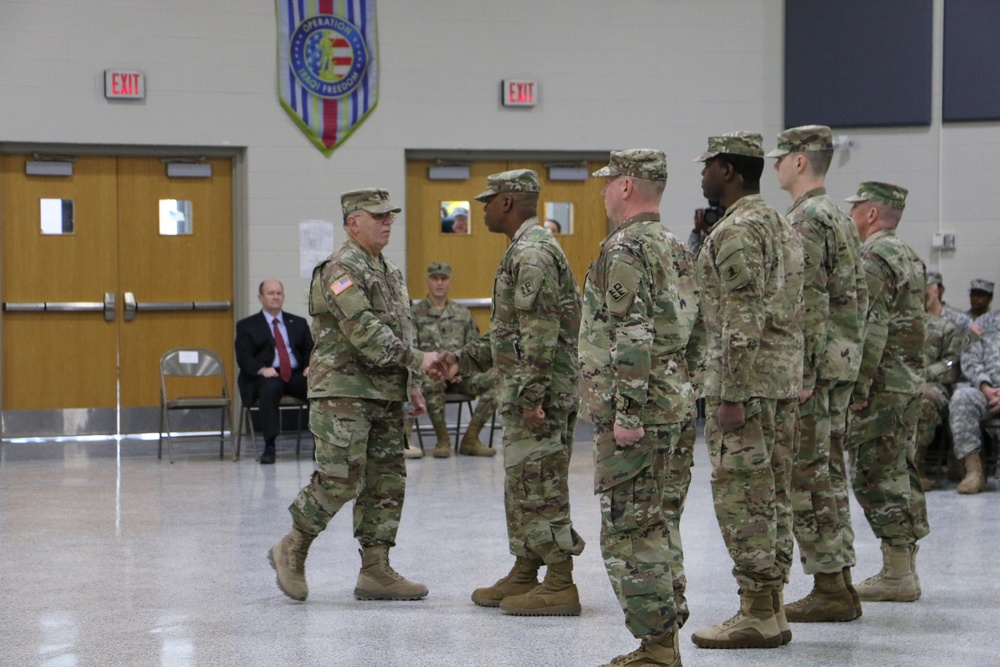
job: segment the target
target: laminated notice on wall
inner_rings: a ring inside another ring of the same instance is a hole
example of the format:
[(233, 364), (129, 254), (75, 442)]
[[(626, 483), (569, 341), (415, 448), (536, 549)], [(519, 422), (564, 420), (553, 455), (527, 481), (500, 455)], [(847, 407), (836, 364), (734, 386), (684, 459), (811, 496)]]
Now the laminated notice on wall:
[(300, 270), (300, 277), (307, 279), (311, 278), (314, 267), (324, 261), (332, 254), (334, 246), (334, 222), (322, 220), (308, 220), (299, 222)]

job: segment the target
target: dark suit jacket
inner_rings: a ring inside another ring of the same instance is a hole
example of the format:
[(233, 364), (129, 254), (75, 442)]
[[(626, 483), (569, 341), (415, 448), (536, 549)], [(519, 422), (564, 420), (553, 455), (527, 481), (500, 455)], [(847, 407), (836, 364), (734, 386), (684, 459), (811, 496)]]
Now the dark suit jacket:
[[(262, 311), (239, 321), (236, 326), (235, 351), (237, 363), (240, 369), (238, 383), (244, 405), (249, 405), (253, 399), (254, 384), (260, 370), (267, 366), (273, 366), (275, 358), (274, 336)], [(308, 366), (314, 344), (309, 327), (304, 318), (283, 311), (283, 320), (290, 340), (288, 342), (298, 363), (297, 373)]]

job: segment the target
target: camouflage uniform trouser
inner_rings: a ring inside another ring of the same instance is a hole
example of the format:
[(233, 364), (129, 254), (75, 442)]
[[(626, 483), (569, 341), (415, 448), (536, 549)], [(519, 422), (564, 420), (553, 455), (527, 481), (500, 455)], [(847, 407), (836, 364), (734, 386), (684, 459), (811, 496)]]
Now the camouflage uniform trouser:
[(354, 534), (363, 547), (383, 544), (394, 546), (404, 500), (406, 472), (403, 450), (404, 435), (403, 402), (354, 398), (315, 398), (311, 400), (310, 429), (316, 437), (316, 468), (308, 485), (304, 487), (289, 508), (295, 526), (304, 533), (318, 535), (344, 504), (354, 499)]
[(483, 373), (478, 373), (465, 377), (458, 383), (434, 382), (428, 381), (424, 383), (423, 392), (427, 405), (427, 411), (432, 423), (445, 422), (445, 393), (461, 393), (478, 397), (478, 402), (472, 419), (482, 424), (489, 419), (496, 408), (497, 402), (495, 396), (495, 371), (491, 369)]
[(678, 627), (683, 627), (691, 612), (686, 599), (686, 581), (680, 523), (691, 480), (691, 469), (693, 465), (694, 447), (697, 435), (696, 417), (682, 425), (679, 438), (667, 461), (668, 473), (666, 479), (663, 505), (669, 530), (668, 537), (671, 573), (673, 577), (674, 600)]
[(842, 538), (841, 555), (845, 567), (850, 568), (856, 566), (856, 553), (853, 545), (855, 536), (850, 511), (850, 496), (845, 446), (850, 399), (853, 391), (854, 382), (838, 381), (828, 387), (830, 424), (830, 478), (832, 490), (836, 502)]
[(583, 551), (585, 542), (573, 528), (570, 511), (568, 476), (576, 417), (575, 412), (546, 407), (544, 424), (537, 430), (530, 429), (523, 421), (520, 407), (502, 411), (505, 477), (505, 508), (510, 552), (515, 556), (537, 558), (548, 564), (560, 562)]
[[(606, 569), (616, 595), (625, 615), (626, 626), (636, 638), (657, 641), (669, 634), (676, 621), (673, 563), (679, 555), (672, 552), (680, 543), (672, 543), (667, 506), (670, 502), (668, 484), (672, 469), (671, 460), (678, 446), (682, 424), (646, 425), (643, 438), (630, 447), (650, 450), (651, 456), (647, 465), (627, 479), (599, 492), (601, 512), (601, 547)], [(601, 450), (601, 442), (614, 442), (613, 424), (595, 424), (595, 445)]]
[(929, 533), (924, 493), (913, 460), (915, 449), (915, 431), (920, 409), (920, 395), (882, 391), (870, 394), (868, 406), (850, 416), (848, 439), (850, 447), (852, 482), (855, 495), (876, 537), (893, 546), (910, 546)]
[(935, 436), (937, 429), (943, 422), (949, 406), (949, 392), (947, 386), (937, 383), (925, 383), (922, 388), (921, 408), (916, 435), (916, 448), (918, 452), (926, 453)]
[(741, 590), (751, 593), (782, 589), (790, 569), (793, 547), (791, 502), (788, 496), (797, 425), (797, 399), (780, 400), (754, 397), (745, 402), (745, 424), (740, 428), (724, 434), (718, 426), (717, 411), (721, 400), (709, 396), (706, 401), (706, 439), (713, 468), (711, 480), (715, 510), (725, 544), (734, 563), (733, 573)]
[(833, 489), (830, 448), (830, 393), (827, 383), (817, 382), (812, 396), (800, 406), (800, 435), (799, 448), (794, 460), (792, 479), (792, 498), (794, 517), (794, 529), (804, 573), (808, 575), (838, 573), (844, 569), (843, 539), (836, 495)]
[(954, 456), (958, 459), (962, 459), (974, 452), (980, 451), (982, 447), (982, 434), (980, 422), (996, 416), (990, 413), (986, 397), (979, 389), (966, 385), (956, 388), (950, 402), (949, 410), (950, 414), (949, 421), (953, 439), (953, 446)]

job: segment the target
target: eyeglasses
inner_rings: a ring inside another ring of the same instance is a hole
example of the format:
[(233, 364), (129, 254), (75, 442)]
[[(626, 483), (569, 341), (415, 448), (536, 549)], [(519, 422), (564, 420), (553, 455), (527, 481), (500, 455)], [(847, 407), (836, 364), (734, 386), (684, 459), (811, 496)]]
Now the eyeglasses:
[(365, 211), (370, 217), (379, 222), (393, 221), (397, 215), (393, 212), (377, 213), (373, 213)]

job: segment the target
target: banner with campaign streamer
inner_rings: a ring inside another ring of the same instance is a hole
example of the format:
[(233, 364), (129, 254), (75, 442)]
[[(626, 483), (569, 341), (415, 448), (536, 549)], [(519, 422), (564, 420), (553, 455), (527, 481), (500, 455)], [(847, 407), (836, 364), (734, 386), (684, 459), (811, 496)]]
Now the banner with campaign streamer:
[(328, 157), (360, 125), (375, 108), (378, 97), (378, 61), (375, 0), (276, 0), (278, 23), (278, 47), (279, 95), (281, 104), (313, 143)]

